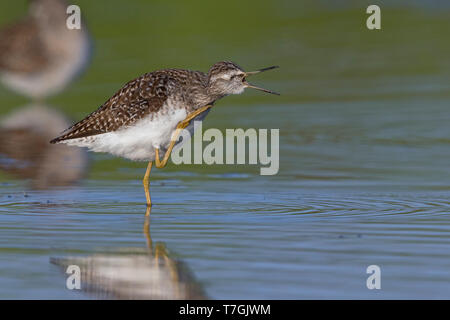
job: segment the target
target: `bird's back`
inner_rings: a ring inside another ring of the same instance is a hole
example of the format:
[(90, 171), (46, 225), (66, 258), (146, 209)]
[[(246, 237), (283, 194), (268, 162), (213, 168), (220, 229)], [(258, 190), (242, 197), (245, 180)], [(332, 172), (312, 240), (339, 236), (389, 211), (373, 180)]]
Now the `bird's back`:
[(165, 69), (147, 73), (131, 81), (126, 84), (100, 107), (83, 119), (69, 128), (59, 137), (50, 142), (55, 143), (70, 139), (82, 138), (115, 131), (131, 126), (139, 120), (165, 111), (163, 109), (168, 107), (170, 101), (170, 107), (181, 108), (185, 108), (188, 113), (194, 110), (199, 102), (194, 97), (201, 96), (206, 84), (207, 76), (203, 72), (180, 69)]

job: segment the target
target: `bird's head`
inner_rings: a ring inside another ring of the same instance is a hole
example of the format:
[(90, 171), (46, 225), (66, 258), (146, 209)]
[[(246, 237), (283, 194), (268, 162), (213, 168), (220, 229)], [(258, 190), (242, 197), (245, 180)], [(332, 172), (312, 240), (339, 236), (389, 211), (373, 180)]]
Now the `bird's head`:
[(279, 67), (274, 66), (250, 72), (246, 72), (235, 63), (227, 61), (223, 61), (215, 64), (211, 67), (208, 73), (208, 92), (220, 96), (224, 96), (232, 94), (239, 94), (243, 92), (245, 88), (252, 88), (273, 94), (279, 95), (278, 93), (265, 89), (257, 87), (247, 82), (246, 78), (251, 75)]
[(62, 25), (66, 29), (66, 21), (68, 16), (66, 12), (68, 5), (65, 0), (29, 0), (29, 11), (30, 15), (36, 19), (41, 25), (52, 27), (58, 27), (60, 30)]

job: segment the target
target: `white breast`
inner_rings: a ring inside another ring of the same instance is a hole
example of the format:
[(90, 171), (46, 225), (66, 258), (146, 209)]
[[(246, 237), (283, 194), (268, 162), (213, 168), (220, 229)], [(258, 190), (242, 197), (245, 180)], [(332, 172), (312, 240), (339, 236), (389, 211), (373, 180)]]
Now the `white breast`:
[[(82, 147), (87, 147), (90, 151), (99, 152), (105, 152), (132, 160), (139, 161), (153, 161), (155, 158), (155, 148), (159, 148), (163, 153), (170, 143), (171, 136), (175, 129), (178, 123), (186, 118), (187, 114), (185, 108), (175, 109), (169, 106), (161, 108), (161, 111), (153, 116), (148, 116), (138, 121), (129, 127), (112, 132), (81, 138), (66, 140), (60, 143)], [(161, 159), (164, 154), (160, 153)]]

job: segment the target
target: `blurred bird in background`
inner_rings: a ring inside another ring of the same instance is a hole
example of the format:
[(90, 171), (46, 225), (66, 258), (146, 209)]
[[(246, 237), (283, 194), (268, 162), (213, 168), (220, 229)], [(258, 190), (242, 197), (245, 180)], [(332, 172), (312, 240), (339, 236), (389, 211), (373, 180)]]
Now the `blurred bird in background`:
[(88, 64), (92, 46), (86, 26), (81, 23), (81, 29), (69, 29), (66, 22), (68, 17), (67, 11), (68, 5), (62, 0), (30, 0), (28, 15), (21, 20), (0, 30), (0, 79), (3, 84), (16, 92), (40, 101), (46, 97), (57, 93), (66, 87)]
[(79, 29), (69, 29), (67, 25), (68, 13), (68, 4), (62, 0), (30, 0), (28, 14), (19, 21), (0, 29), (0, 81), (7, 87), (18, 93), (30, 98), (34, 101), (30, 106), (17, 110), (0, 121), (0, 169), (22, 179), (30, 179), (32, 189), (44, 189), (55, 186), (70, 185), (81, 179), (87, 167), (88, 160), (86, 152), (71, 147), (50, 145), (47, 141), (66, 128), (70, 123), (61, 112), (47, 106), (42, 101), (47, 97), (58, 93), (70, 84), (73, 79), (85, 69), (90, 59), (92, 44), (86, 27), (82, 22)]

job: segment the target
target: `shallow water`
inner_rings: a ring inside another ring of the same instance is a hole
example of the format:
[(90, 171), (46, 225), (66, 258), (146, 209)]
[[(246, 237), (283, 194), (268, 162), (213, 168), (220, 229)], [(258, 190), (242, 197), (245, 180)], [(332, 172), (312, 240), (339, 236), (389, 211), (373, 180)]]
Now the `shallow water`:
[[(283, 68), (258, 78), (255, 83), (282, 93), (281, 98), (252, 92), (220, 101), (206, 118), (202, 128), (255, 128), (280, 128), (280, 170), (276, 176), (259, 176), (260, 165), (173, 165), (152, 171), (151, 193), (154, 204), (151, 214), (150, 233), (152, 244), (166, 247), (168, 261), (181, 261), (193, 277), (188, 280), (201, 287), (206, 297), (214, 299), (383, 298), (450, 298), (450, 129), (449, 94), (450, 48), (445, 34), (450, 12), (446, 7), (405, 7), (401, 0), (392, 8), (384, 8), (384, 32), (368, 33), (363, 24), (364, 9), (349, 0), (345, 6), (306, 7), (301, 1), (275, 6), (269, 1), (259, 2), (257, 15), (248, 22), (249, 28), (241, 31), (240, 24), (230, 24), (226, 14), (231, 11), (238, 20), (254, 16), (254, 4), (228, 1), (229, 7), (221, 9), (215, 24), (206, 26), (201, 18), (208, 16), (215, 5), (154, 4), (139, 0), (128, 6), (112, 1), (107, 10), (98, 2), (79, 1), (88, 18), (97, 45), (94, 60), (87, 74), (64, 93), (46, 103), (48, 109), (79, 120), (93, 110), (124, 83), (137, 75), (160, 67), (187, 66), (204, 70), (217, 59), (233, 59), (250, 69), (279, 63)], [(128, 254), (156, 257), (154, 251), (148, 252), (149, 239), (144, 232), (145, 199), (141, 181), (146, 164), (129, 162), (100, 154), (91, 154), (88, 167), (82, 154), (67, 167), (68, 159), (43, 160), (39, 141), (15, 149), (30, 151), (22, 157), (41, 168), (48, 162), (63, 169), (48, 176), (41, 172), (39, 185), (33, 184), (36, 173), (0, 171), (0, 298), (63, 299), (97, 298), (95, 294), (66, 289), (66, 274), (50, 258), (87, 258), (102, 254), (122, 258)], [(0, 87), (1, 118), (26, 104), (23, 99)], [(378, 265), (381, 269), (381, 290), (369, 290), (366, 285), (368, 265)], [(9, 12), (0, 9), (0, 19), (12, 20), (22, 7), (11, 7)], [(4, 168), (18, 163), (3, 156), (0, 160), (0, 167)], [(160, 24), (171, 20), (172, 27), (148, 33)], [(74, 165), (86, 172), (71, 175)], [(148, 39), (136, 46), (136, 39)]]
[[(258, 167), (214, 166), (189, 170), (195, 166), (175, 166), (155, 171), (151, 188), (154, 204), (151, 214), (150, 234), (154, 242), (162, 242), (176, 258), (186, 263), (210, 298), (438, 298), (449, 297), (450, 279), (450, 240), (448, 148), (445, 101), (434, 101), (425, 116), (413, 113), (423, 102), (382, 101), (378, 103), (322, 104), (306, 104), (298, 106), (258, 106), (246, 108), (243, 120), (234, 121), (236, 127), (253, 127), (261, 119), (250, 115), (259, 114), (264, 119), (275, 119), (271, 126), (280, 128), (280, 173), (275, 176), (259, 176)], [(101, 168), (110, 158), (95, 155), (98, 174), (109, 179), (85, 179), (80, 186), (43, 191), (24, 191), (22, 181), (10, 180), (0, 186), (1, 201), (0, 212), (2, 217), (0, 237), (2, 257), (1, 298), (83, 298), (87, 296), (65, 289), (65, 275), (48, 261), (50, 257), (85, 256), (95, 253), (142, 249), (147, 245), (142, 230), (145, 212), (143, 190), (139, 179), (145, 168), (127, 168), (127, 162), (113, 170)], [(366, 268), (374, 264), (380, 266), (382, 273), (382, 290), (368, 290)], [(213, 123), (216, 113), (231, 117), (237, 106), (214, 109), (210, 116)], [(393, 104), (397, 106), (387, 121), (383, 113)], [(274, 113), (308, 115), (304, 117), (274, 117)], [(410, 111), (406, 124), (403, 115), (406, 109)], [(346, 109), (350, 118), (337, 110)]]

